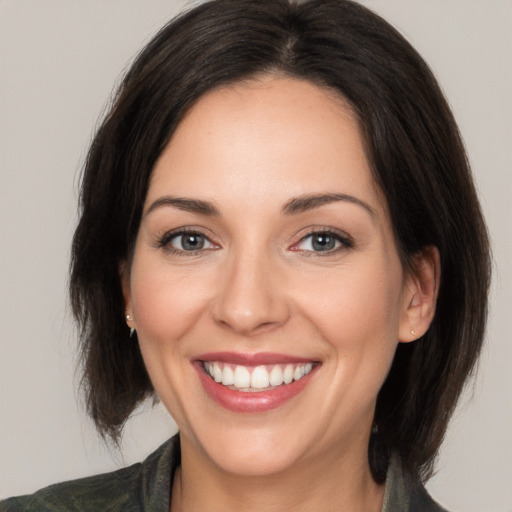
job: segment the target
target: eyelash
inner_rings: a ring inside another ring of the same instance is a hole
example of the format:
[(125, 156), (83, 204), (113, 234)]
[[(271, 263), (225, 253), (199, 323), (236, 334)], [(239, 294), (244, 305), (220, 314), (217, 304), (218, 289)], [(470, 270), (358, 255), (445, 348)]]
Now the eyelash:
[(325, 228), (316, 228), (306, 234), (296, 243), (292, 246), (291, 250), (299, 251), (298, 246), (316, 235), (317, 236), (321, 235), (333, 239), (335, 243), (339, 244), (337, 247), (323, 251), (307, 250), (302, 250), (307, 257), (325, 257), (330, 256), (344, 250), (350, 249), (354, 247), (354, 241), (348, 234), (336, 231), (331, 228)]
[[(183, 227), (172, 231), (167, 232), (157, 240), (156, 247), (164, 250), (165, 252), (174, 256), (182, 257), (200, 255), (211, 250), (215, 250), (218, 246), (211, 241), (210, 238), (200, 231), (194, 228)], [(205, 242), (214, 246), (210, 248), (203, 248), (196, 250), (191, 250), (179, 249), (172, 247), (171, 242), (181, 236), (199, 236), (204, 238)]]
[[(165, 251), (165, 252), (174, 256), (183, 257), (200, 255), (220, 247), (213, 243), (210, 238), (200, 231), (194, 228), (183, 227), (172, 231), (167, 232), (157, 240), (156, 247)], [(340, 244), (336, 247), (322, 251), (318, 251), (307, 249), (302, 251), (308, 257), (324, 257), (332, 255), (344, 250), (354, 248), (354, 242), (352, 238), (345, 233), (336, 232), (331, 228), (315, 228), (300, 238), (300, 240), (292, 245), (290, 250), (296, 252), (301, 251), (298, 247), (312, 237), (322, 235), (327, 238), (333, 239), (335, 243)], [(196, 236), (203, 237), (206, 243), (210, 244), (214, 247), (203, 248), (192, 250), (179, 249), (172, 247), (171, 242), (181, 236)]]

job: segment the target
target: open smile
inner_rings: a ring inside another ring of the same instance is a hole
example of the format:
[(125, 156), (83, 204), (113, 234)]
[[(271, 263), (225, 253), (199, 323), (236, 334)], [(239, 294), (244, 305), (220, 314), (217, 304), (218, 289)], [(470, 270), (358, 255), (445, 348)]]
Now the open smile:
[(201, 356), (195, 361), (194, 365), (204, 389), (211, 398), (220, 405), (229, 410), (236, 412), (261, 412), (277, 408), (300, 393), (306, 386), (321, 365), (316, 361), (275, 354), (244, 355), (229, 353), (217, 353)]
[(211, 377), (216, 382), (235, 390), (247, 392), (260, 392), (263, 390), (273, 389), (282, 385), (286, 385), (299, 380), (312, 371), (314, 363), (312, 362), (296, 364), (288, 363), (253, 366), (235, 365), (219, 361), (213, 362), (203, 362), (204, 369)]

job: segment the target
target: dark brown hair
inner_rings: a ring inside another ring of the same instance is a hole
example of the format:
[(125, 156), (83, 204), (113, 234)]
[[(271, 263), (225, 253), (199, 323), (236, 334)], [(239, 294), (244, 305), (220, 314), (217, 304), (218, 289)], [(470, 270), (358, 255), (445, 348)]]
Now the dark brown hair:
[[(84, 170), (80, 202), (80, 220), (73, 240), (70, 286), (71, 303), (80, 329), (83, 383), (88, 411), (102, 434), (116, 440), (131, 412), (141, 400), (154, 393), (137, 344), (129, 341), (119, 277), (119, 264), (130, 259), (152, 168), (185, 113), (202, 94), (216, 87), (264, 73), (278, 73), (306, 79), (336, 91), (349, 102), (357, 115), (374, 177), (386, 196), (404, 267), (413, 268), (413, 256), (428, 244), (438, 247), (441, 257), (442, 279), (435, 318), (428, 332), (415, 343), (399, 344), (392, 368), (379, 395), (375, 417), (381, 445), (398, 454), (408, 470), (427, 479), (459, 395), (478, 358), (484, 333), (490, 272), (488, 239), (461, 138), (449, 107), (430, 69), (408, 42), (382, 18), (350, 0), (313, 0), (295, 4), (284, 0), (217, 0), (202, 4), (167, 24), (141, 52), (124, 78), (111, 107), (92, 143)], [(379, 472), (373, 457), (369, 458), (377, 480)]]

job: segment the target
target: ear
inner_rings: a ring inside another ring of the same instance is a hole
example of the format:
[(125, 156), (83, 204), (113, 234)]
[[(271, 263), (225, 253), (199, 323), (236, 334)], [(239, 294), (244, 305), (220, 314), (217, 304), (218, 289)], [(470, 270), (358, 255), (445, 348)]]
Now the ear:
[(404, 286), (403, 308), (399, 326), (398, 341), (403, 342), (412, 342), (425, 334), (434, 318), (441, 274), (439, 250), (434, 246), (426, 246), (413, 257), (413, 267), (406, 279)]
[(132, 329), (136, 327), (133, 315), (132, 308), (129, 265), (127, 261), (124, 260), (119, 263), (119, 274), (125, 308), (125, 320), (129, 328)]

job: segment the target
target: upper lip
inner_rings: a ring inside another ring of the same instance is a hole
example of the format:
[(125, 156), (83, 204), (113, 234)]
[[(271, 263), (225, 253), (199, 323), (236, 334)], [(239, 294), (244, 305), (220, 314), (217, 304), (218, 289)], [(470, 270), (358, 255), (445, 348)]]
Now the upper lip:
[(194, 359), (199, 361), (208, 362), (223, 362), (236, 365), (249, 366), (269, 365), (283, 363), (296, 363), (294, 364), (314, 362), (314, 359), (294, 356), (285, 354), (265, 352), (248, 354), (233, 352), (212, 352), (199, 355)]

